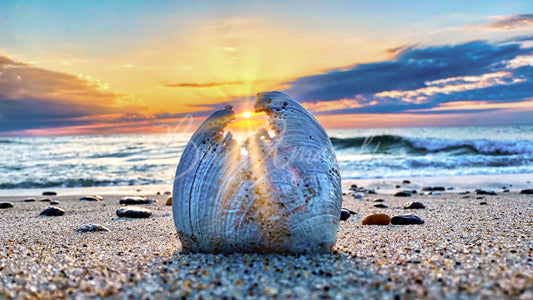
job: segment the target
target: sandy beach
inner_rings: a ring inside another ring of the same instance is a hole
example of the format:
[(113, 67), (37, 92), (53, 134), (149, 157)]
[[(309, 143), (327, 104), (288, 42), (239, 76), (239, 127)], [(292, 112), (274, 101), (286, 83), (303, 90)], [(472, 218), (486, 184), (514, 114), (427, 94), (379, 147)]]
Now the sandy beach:
[[(175, 232), (170, 205), (165, 207), (166, 195), (144, 195), (159, 202), (142, 206), (153, 210), (152, 216), (145, 219), (118, 218), (115, 213), (120, 206), (119, 200), (123, 195), (105, 195), (103, 201), (93, 202), (79, 201), (80, 196), (49, 196), (67, 212), (62, 216), (50, 217), (38, 216), (50, 204), (38, 201), (46, 196), (33, 197), (37, 202), (23, 202), (23, 196), (0, 197), (0, 202), (10, 201), (14, 207), (0, 210), (1, 241), (0, 256), (0, 298), (72, 298), (153, 299), (186, 297), (208, 299), (214, 297), (218, 298), (375, 299), (533, 299), (533, 195), (524, 195), (514, 188), (509, 193), (496, 189), (497, 195), (476, 195), (473, 190), (466, 194), (453, 190), (431, 195), (414, 194), (410, 197), (394, 197), (392, 193), (362, 194), (357, 198), (348, 193), (343, 198), (343, 207), (357, 212), (346, 221), (341, 221), (334, 253), (322, 255), (269, 255), (247, 254), (213, 255), (183, 253)], [(411, 213), (423, 218), (425, 223), (421, 225), (360, 225), (364, 216), (377, 212), (393, 216)], [(76, 232), (77, 227), (98, 223), (108, 228), (107, 232)], [(401, 206), (407, 201), (420, 201), (426, 209), (406, 210)], [(377, 208), (373, 206), (379, 197), (388, 208)], [(354, 181), (345, 181), (343, 187), (349, 187)]]

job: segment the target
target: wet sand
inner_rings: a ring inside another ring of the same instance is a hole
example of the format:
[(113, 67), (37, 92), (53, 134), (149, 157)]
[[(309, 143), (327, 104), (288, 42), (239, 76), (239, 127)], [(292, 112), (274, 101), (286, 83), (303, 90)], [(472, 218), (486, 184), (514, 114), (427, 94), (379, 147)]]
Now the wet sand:
[[(38, 201), (42, 197), (34, 197), (38, 202), (21, 202), (26, 197), (1, 197), (0, 202), (10, 201), (15, 207), (0, 210), (0, 298), (18, 298), (97, 297), (147, 299), (187, 297), (196, 298), (280, 298), (399, 299), (425, 298), (432, 299), (533, 299), (533, 195), (522, 195), (512, 190), (495, 196), (462, 195), (453, 191), (444, 192), (440, 195), (415, 195), (404, 198), (389, 194), (365, 195), (360, 200), (345, 194), (343, 206), (358, 213), (345, 221), (341, 221), (334, 253), (323, 255), (268, 255), (248, 254), (214, 255), (183, 253), (176, 235), (170, 206), (165, 206), (166, 195), (145, 195), (160, 202), (142, 206), (152, 209), (153, 215), (146, 219), (118, 218), (115, 213), (120, 206), (118, 201), (123, 195), (106, 195), (102, 202), (80, 202), (78, 196), (50, 196), (66, 210), (65, 216), (39, 217), (39, 213), (50, 204)], [(412, 212), (426, 221), (421, 225), (362, 226), (362, 217), (374, 212), (384, 213), (393, 216)], [(80, 233), (75, 231), (80, 225), (100, 224), (109, 228), (108, 232)], [(421, 201), (427, 206), (424, 210), (404, 210), (401, 205), (408, 201)], [(374, 198), (383, 198), (388, 208), (373, 208)], [(479, 205), (484, 200), (488, 205)]]

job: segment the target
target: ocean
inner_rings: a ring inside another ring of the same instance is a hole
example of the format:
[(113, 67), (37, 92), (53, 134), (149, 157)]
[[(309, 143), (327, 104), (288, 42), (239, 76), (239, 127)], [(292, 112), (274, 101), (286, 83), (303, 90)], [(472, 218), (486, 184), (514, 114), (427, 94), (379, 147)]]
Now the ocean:
[[(420, 128), (362, 129), (328, 130), (336, 152), (343, 179), (410, 178), (414, 177), (533, 173), (533, 126), (503, 126), (496, 127)], [(0, 190), (110, 186), (171, 185), (180, 156), (191, 135), (190, 134), (175, 134), (110, 135), (39, 137), (0, 137)]]

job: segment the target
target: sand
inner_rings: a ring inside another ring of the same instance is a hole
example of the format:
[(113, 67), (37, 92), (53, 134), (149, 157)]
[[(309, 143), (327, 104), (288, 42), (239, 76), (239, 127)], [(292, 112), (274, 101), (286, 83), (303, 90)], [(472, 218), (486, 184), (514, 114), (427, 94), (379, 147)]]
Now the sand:
[[(241, 298), (358, 299), (501, 299), (533, 299), (533, 196), (512, 192), (476, 199), (476, 195), (462, 195), (453, 191), (436, 195), (415, 195), (409, 198), (398, 198), (389, 194), (367, 195), (360, 200), (346, 194), (342, 206), (358, 212), (346, 221), (341, 221), (334, 253), (322, 255), (268, 255), (248, 254), (214, 255), (183, 253), (176, 235), (170, 207), (164, 205), (167, 196), (146, 195), (160, 201), (146, 206), (154, 212), (148, 219), (119, 218), (115, 215), (121, 195), (106, 195), (102, 202), (80, 202), (77, 196), (52, 196), (66, 211), (65, 215), (56, 217), (38, 217), (39, 213), (47, 207), (47, 202), (22, 202), (23, 197), (1, 197), (0, 201), (14, 202), (14, 208), (0, 210), (0, 298), (82, 298), (105, 297), (120, 299), (203, 298)], [(360, 219), (374, 211), (392, 216), (407, 213), (401, 205), (408, 201), (422, 201), (427, 209), (407, 211), (425, 219), (424, 225), (363, 226)], [(100, 224), (109, 228), (109, 232), (80, 233), (75, 231), (80, 225)], [(373, 208), (373, 198), (383, 198), (389, 209)], [(484, 200), (488, 205), (479, 205)]]

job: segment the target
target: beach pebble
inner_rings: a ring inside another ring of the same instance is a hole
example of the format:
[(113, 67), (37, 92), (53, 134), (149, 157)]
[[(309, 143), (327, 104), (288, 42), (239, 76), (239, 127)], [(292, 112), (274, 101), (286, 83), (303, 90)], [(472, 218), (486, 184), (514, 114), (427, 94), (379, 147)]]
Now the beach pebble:
[(520, 191), (520, 194), (524, 194), (533, 195), (533, 189), (524, 189)]
[(56, 192), (52, 191), (46, 191), (41, 194), (44, 196), (56, 196), (57, 194)]
[(425, 207), (425, 205), (423, 203), (419, 202), (415, 202), (411, 201), (404, 204), (403, 207), (405, 209), (424, 209)]
[(165, 190), (164, 195), (171, 195), (171, 192), (170, 191), (166, 191)]
[(92, 196), (86, 196), (79, 198), (79, 201), (101, 201), (103, 198), (100, 196), (94, 195)]
[(97, 224), (93, 224), (89, 225), (83, 225), (76, 229), (77, 232), (94, 232), (105, 231), (109, 231), (109, 229), (104, 226)]
[(426, 187), (424, 187), (423, 186), (422, 191), (444, 191), (446, 190), (445, 187), (439, 186), (430, 186)]
[(172, 204), (172, 196), (168, 197), (168, 198), (165, 204), (167, 206), (171, 206)]
[(403, 184), (411, 184), (411, 181), (407, 180), (403, 180), (402, 183)]
[(419, 224), (423, 224), (424, 220), (418, 216), (413, 214), (404, 214), (406, 215), (401, 215), (392, 217), (391, 222), (391, 224), (396, 225), (404, 225)]
[(33, 202), (37, 201), (33, 198), (27, 198), (22, 201), (24, 202)]
[(477, 195), (499, 195), (496, 192), (492, 191), (487, 191), (479, 189), (476, 189), (475, 191)]
[(154, 202), (155, 202), (155, 200), (149, 199), (142, 197), (133, 196), (131, 197), (124, 197), (119, 200), (119, 203), (123, 205), (133, 205), (150, 204)]
[(50, 203), (52, 200), (48, 198), (44, 198), (39, 201), (41, 202), (46, 202)]
[(129, 207), (122, 207), (116, 211), (117, 216), (120, 217), (141, 218), (147, 218), (151, 216), (152, 212), (151, 210), (144, 208), (132, 206), (127, 206)]
[(59, 205), (60, 203), (60, 202), (56, 200), (52, 200), (50, 203), (50, 205)]
[(411, 192), (407, 191), (400, 191), (402, 192), (398, 192), (394, 194), (394, 197), (409, 197), (411, 196)]
[(0, 209), (12, 208), (13, 206), (14, 205), (10, 202), (0, 202)]
[(358, 186), (356, 184), (352, 184), (350, 187), (350, 190), (357, 190)]
[(369, 216), (364, 217), (362, 221), (362, 225), (386, 225), (390, 224), (391, 220), (391, 218), (386, 214), (380, 214), (376, 213), (378, 214), (367, 215)]
[(401, 188), (401, 185), (395, 185), (394, 188)]
[(376, 203), (378, 204), (374, 204), (373, 207), (378, 208), (387, 208), (389, 207), (385, 204), (381, 203)]
[(377, 198), (372, 201), (378, 203), (381, 202), (385, 202), (385, 200), (381, 198)]
[(478, 204), (483, 205), (487, 205), (487, 202), (486, 201), (482, 201)]
[(48, 207), (48, 208), (41, 212), (40, 215), (49, 216), (60, 216), (64, 215), (65, 211), (64, 209), (57, 207)]
[(345, 208), (342, 208), (341, 211), (340, 220), (345, 221), (353, 214), (356, 214), (356, 212), (350, 210)]

